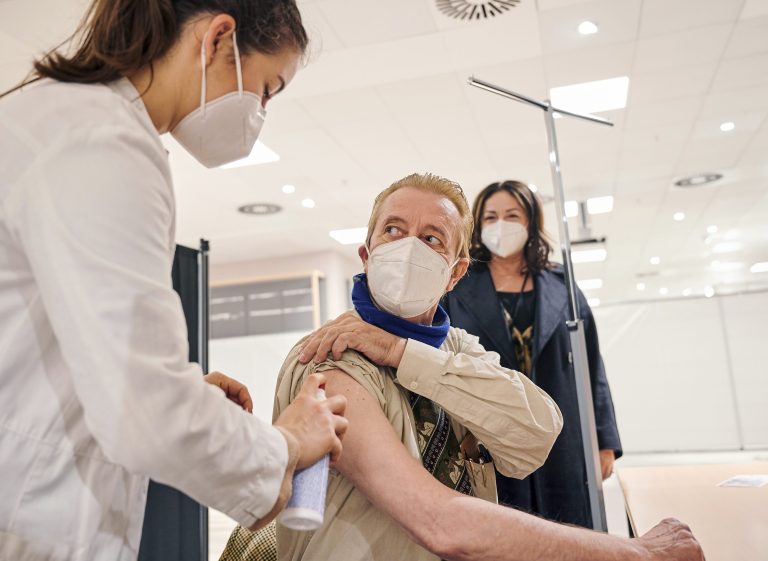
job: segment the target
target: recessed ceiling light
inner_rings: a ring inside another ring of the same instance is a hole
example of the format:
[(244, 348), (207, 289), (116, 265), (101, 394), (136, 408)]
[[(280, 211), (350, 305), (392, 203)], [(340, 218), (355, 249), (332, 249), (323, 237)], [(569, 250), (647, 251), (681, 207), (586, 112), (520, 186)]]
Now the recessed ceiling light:
[(598, 29), (599, 29), (597, 25), (593, 22), (588, 20), (580, 23), (578, 27), (578, 32), (583, 35), (589, 35), (597, 33)]
[(564, 206), (565, 206), (566, 217), (572, 218), (578, 216), (579, 210), (578, 211), (579, 206), (577, 201), (566, 201)]
[(673, 218), (674, 220), (679, 222), (685, 220), (686, 215), (685, 214), (684, 212), (676, 212), (673, 216)]
[(286, 194), (291, 194), (295, 193), (296, 189), (295, 185), (287, 184), (282, 187), (282, 192)]
[(607, 250), (603, 249), (593, 249), (589, 250), (576, 250), (571, 252), (572, 263), (582, 263), (601, 262), (606, 260), (607, 256)]
[(663, 287), (659, 289), (659, 294), (662, 295), (667, 295), (669, 292), (668, 288), (664, 287)]
[(578, 286), (583, 290), (593, 290), (597, 289), (602, 288), (603, 284), (603, 280), (599, 278), (594, 279), (586, 279), (577, 281)]
[(715, 225), (709, 225), (706, 230), (708, 234), (712, 235), (717, 233), (718, 231), (718, 227)]
[(675, 186), (684, 188), (701, 186), (710, 183), (717, 181), (723, 177), (723, 175), (718, 173), (705, 173), (682, 178), (674, 182)]
[(743, 244), (739, 242), (733, 241), (727, 242), (722, 242), (715, 245), (712, 249), (712, 253), (719, 254), (736, 252), (743, 249)]
[(639, 291), (644, 291), (646, 288), (646, 284), (641, 282), (640, 282), (636, 284), (636, 289)]
[(600, 306), (601, 300), (598, 298), (589, 298), (588, 301), (588, 305), (593, 308), (596, 307)]
[(595, 113), (626, 108), (629, 80), (627, 76), (582, 83), (553, 88), (549, 91), (551, 102), (554, 107), (579, 113)]
[(278, 205), (267, 203), (254, 203), (252, 204), (244, 205), (238, 208), (238, 211), (244, 214), (261, 216), (275, 214), (281, 211), (283, 209)]
[(723, 132), (729, 132), (734, 130), (735, 128), (735, 123), (733, 122), (728, 121), (720, 124), (720, 130)]
[(613, 210), (614, 202), (614, 196), (603, 196), (601, 197), (594, 197), (587, 200), (587, 209), (590, 214), (599, 214), (608, 213)]
[(532, 184), (528, 184), (529, 189), (534, 193), (538, 191), (538, 187), (534, 184), (530, 183)]
[(317, 205), (316, 204), (314, 200), (310, 198), (304, 198), (301, 203), (304, 208), (313, 208)]
[(757, 262), (750, 267), (750, 272), (753, 273), (763, 273), (768, 272), (768, 262)]
[(367, 227), (360, 227), (356, 228), (353, 228), (329, 231), (329, 235), (338, 242), (344, 245), (358, 244), (365, 242), (367, 231)]
[(682, 295), (688, 297), (686, 296), (690, 296), (692, 293), (692, 289), (690, 288), (686, 288), (682, 291)]
[(661, 261), (660, 257), (656, 256), (652, 256), (649, 261), (653, 265), (659, 265)]
[(711, 262), (710, 267), (713, 271), (720, 272), (731, 272), (739, 270), (744, 267), (744, 263), (739, 262), (722, 261), (716, 260)]
[(715, 295), (715, 291), (713, 287), (711, 286), (706, 286), (704, 290), (704, 293), (705, 297), (710, 298), (714, 296)]
[(221, 166), (221, 169), (229, 169), (264, 164), (279, 161), (280, 159), (279, 155), (260, 141), (257, 141), (249, 155), (242, 159)]

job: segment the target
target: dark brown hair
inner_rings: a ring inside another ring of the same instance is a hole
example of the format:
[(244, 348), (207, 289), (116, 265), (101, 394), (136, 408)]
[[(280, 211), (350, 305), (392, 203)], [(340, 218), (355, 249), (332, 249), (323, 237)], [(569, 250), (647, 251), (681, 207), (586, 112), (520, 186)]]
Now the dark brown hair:
[(0, 97), (42, 78), (50, 78), (64, 82), (89, 83), (106, 83), (141, 69), (167, 53), (177, 40), (184, 25), (196, 16), (207, 14), (228, 14), (236, 20), (238, 46), (243, 55), (255, 51), (267, 54), (277, 54), (285, 48), (293, 48), (302, 53), (306, 50), (308, 39), (295, 0), (93, 0), (79, 27), (66, 43), (78, 41), (72, 55), (59, 52), (61, 45), (34, 62), (34, 69), (30, 77)]
[(549, 255), (551, 251), (551, 243), (544, 229), (542, 204), (538, 197), (524, 182), (513, 180), (493, 183), (484, 188), (476, 197), (473, 206), (474, 227), (470, 252), (471, 257), (478, 261), (488, 262), (491, 258), (491, 253), (482, 242), (481, 235), (483, 214), (486, 201), (493, 195), (501, 191), (505, 191), (514, 197), (519, 203), (527, 215), (528, 223), (528, 240), (523, 251), (527, 271), (532, 275), (550, 267)]

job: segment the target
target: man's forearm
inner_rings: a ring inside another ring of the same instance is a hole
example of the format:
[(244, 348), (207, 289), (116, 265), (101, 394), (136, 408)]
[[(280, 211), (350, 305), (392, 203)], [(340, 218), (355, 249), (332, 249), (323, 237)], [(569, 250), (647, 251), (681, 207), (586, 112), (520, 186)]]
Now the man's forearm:
[(443, 526), (445, 533), (439, 541), (443, 546), (438, 553), (447, 560), (453, 561), (502, 559), (506, 561), (624, 561), (646, 560), (645, 551), (633, 541), (588, 530), (555, 523), (508, 508), (465, 496), (454, 496), (448, 502)]

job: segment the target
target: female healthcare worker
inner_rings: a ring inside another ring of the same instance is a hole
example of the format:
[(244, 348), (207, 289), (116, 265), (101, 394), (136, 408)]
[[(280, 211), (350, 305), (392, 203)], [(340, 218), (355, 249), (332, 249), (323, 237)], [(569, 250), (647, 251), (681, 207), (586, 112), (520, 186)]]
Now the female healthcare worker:
[(314, 395), (322, 376), (305, 385), (303, 401), (269, 427), (227, 400), (215, 384), (247, 408), (248, 394), (241, 385), (219, 374), (205, 381), (198, 365), (188, 363), (184, 316), (170, 279), (174, 239), (174, 200), (168, 161), (158, 135), (170, 131), (203, 165), (216, 166), (248, 155), (263, 121), (265, 103), (292, 79), (308, 40), (293, 0), (95, 0), (80, 30), (79, 45), (71, 55), (51, 53), (35, 64), (36, 84), (0, 99), (0, 477), (0, 560), (134, 560), (137, 555), (149, 477), (174, 486), (203, 503), (223, 511), (245, 526), (258, 527), (272, 519), (287, 501), (293, 471), (330, 452), (337, 458), (346, 424), (343, 399), (316, 400)]
[[(541, 203), (527, 185), (517, 180), (490, 184), (478, 194), (473, 205), (474, 227), (470, 253), (474, 262), (469, 272), (446, 297), (443, 304), (451, 319), (452, 324), (478, 336), (482, 345), (500, 355), (502, 366), (524, 373), (556, 401), (563, 415), (564, 427), (543, 466), (522, 481), (497, 474), (499, 502), (557, 521), (591, 527), (578, 407), (566, 320), (567, 293), (562, 268), (549, 262), (550, 247), (545, 237)], [(622, 454), (612, 399), (599, 349), (597, 331), (592, 313), (582, 293), (578, 291), (579, 304), (585, 327), (587, 350), (603, 479), (610, 476), (615, 458)]]

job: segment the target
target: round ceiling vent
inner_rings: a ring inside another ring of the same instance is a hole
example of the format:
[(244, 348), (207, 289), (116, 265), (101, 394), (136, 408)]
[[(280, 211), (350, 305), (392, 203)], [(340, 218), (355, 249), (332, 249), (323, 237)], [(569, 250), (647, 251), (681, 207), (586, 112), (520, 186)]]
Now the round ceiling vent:
[(464, 20), (473, 20), (486, 19), (500, 15), (515, 7), (522, 0), (436, 0), (437, 7), (444, 14), (455, 19)]
[(682, 178), (674, 182), (675, 187), (688, 188), (697, 187), (712, 183), (722, 179), (723, 174), (717, 173), (705, 173), (701, 174), (695, 175)]
[(252, 204), (244, 205), (238, 208), (238, 211), (244, 214), (262, 216), (275, 214), (281, 211), (283, 208), (278, 205), (267, 203), (254, 203)]

